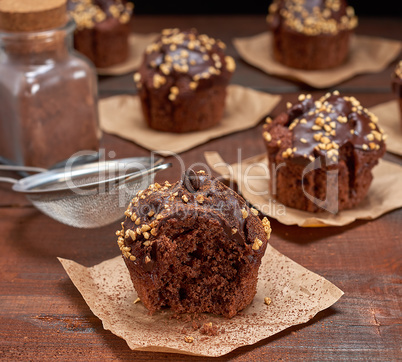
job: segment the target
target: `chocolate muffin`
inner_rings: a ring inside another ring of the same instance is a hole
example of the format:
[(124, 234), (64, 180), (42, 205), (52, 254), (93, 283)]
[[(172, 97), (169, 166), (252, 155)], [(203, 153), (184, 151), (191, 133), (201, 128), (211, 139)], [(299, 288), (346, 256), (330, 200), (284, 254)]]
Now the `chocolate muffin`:
[(399, 103), (399, 107), (400, 113), (399, 113), (401, 124), (401, 130), (402, 128), (402, 60), (400, 60), (394, 69), (392, 76), (392, 88), (397, 100)]
[(176, 29), (164, 29), (158, 39), (146, 48), (140, 69), (134, 76), (134, 80), (137, 87), (145, 119), (148, 125), (155, 130), (179, 133), (202, 130), (209, 128), (219, 123), (223, 117), (227, 90), (227, 86), (235, 69), (235, 62), (232, 57), (225, 55), (225, 44), (221, 41), (199, 33), (194, 29), (181, 31)]
[(353, 208), (363, 200), (367, 193), (373, 177), (371, 171), (385, 152), (386, 148), (384, 141), (386, 137), (377, 123), (377, 117), (362, 106), (356, 98), (340, 95), (338, 91), (326, 94), (316, 101), (308, 94), (299, 95), (298, 102), (293, 105), (289, 103), (287, 111), (280, 114), (273, 120), (268, 117), (263, 127), (263, 136), (267, 150), (271, 174), (270, 191), (281, 203), (294, 208), (311, 212), (329, 211), (335, 213), (341, 210)]
[(74, 33), (74, 48), (92, 61), (96, 67), (101, 68), (109, 67), (126, 61), (129, 55), (129, 46), (128, 39), (130, 32), (130, 27), (129, 22), (133, 12), (133, 3), (127, 2), (123, 0), (68, 0), (68, 9), (69, 13), (74, 19), (76, 23), (76, 29)]
[(306, 70), (319, 70), (333, 68), (344, 63), (349, 53), (349, 47), (350, 37), (357, 25), (358, 21), (353, 8), (344, 0), (334, 0), (330, 1), (324, 0), (274, 0), (268, 9), (267, 21), (269, 29), (273, 36), (273, 55), (275, 60), (289, 67)]
[(243, 198), (219, 181), (210, 177), (203, 171), (195, 172), (189, 169), (181, 180), (172, 185), (168, 181), (161, 185), (157, 183), (138, 193), (127, 208), (121, 231), (117, 232), (119, 246), (131, 277), (134, 286), (142, 303), (152, 313), (165, 307), (169, 307), (177, 313), (195, 313), (208, 312), (231, 318), (251, 303), (256, 292), (258, 270), (267, 245), (271, 230), (268, 218), (259, 219), (257, 210), (248, 207)]

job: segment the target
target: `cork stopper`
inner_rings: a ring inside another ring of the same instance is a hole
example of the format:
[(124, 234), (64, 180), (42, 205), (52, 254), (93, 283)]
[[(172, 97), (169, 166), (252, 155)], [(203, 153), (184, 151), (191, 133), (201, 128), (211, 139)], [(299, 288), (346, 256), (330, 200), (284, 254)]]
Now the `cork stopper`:
[(17, 0), (0, 0), (0, 30), (12, 32), (19, 32), (40, 31), (47, 30), (59, 27), (65, 24), (67, 19), (66, 0), (31, 0), (27, 1)]

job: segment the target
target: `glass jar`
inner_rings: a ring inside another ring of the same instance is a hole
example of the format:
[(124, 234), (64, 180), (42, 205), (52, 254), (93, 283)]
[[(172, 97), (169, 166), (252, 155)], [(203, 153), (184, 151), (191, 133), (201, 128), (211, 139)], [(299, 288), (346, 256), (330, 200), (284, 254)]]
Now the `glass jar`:
[(35, 32), (8, 32), (0, 31), (0, 155), (18, 164), (42, 167), (48, 167), (68, 158), (78, 151), (91, 150), (98, 150), (100, 133), (98, 123), (97, 98), (97, 79), (94, 67), (88, 60), (73, 50), (73, 41), (74, 21), (70, 18), (65, 25), (55, 29)]

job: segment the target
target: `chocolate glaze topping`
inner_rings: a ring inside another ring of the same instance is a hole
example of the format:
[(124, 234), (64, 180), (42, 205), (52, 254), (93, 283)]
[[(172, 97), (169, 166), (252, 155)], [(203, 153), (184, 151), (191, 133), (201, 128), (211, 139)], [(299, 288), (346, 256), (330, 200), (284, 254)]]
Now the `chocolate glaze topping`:
[(183, 173), (183, 177), (182, 181), (187, 190), (192, 193), (198, 191), (200, 187), (200, 179), (196, 173), (193, 169), (188, 169)]
[(335, 34), (342, 30), (351, 29), (357, 27), (357, 18), (352, 7), (348, 6), (346, 1), (342, 0), (334, 0), (330, 1), (318, 0), (306, 0), (302, 2), (294, 0), (274, 0), (269, 7), (267, 21), (271, 28), (274, 29), (284, 25), (298, 32), (304, 33), (307, 35), (330, 34)]
[[(258, 211), (248, 207), (245, 202), (240, 196), (217, 180), (210, 177), (203, 171), (186, 170), (181, 180), (172, 185), (168, 181), (163, 185), (156, 183), (151, 185), (145, 190), (139, 192), (129, 205), (125, 213), (126, 218), (122, 225), (122, 229), (116, 233), (119, 237), (117, 241), (123, 256), (135, 263), (139, 263), (146, 272), (152, 270), (155, 260), (155, 247), (161, 235), (173, 239), (186, 231), (182, 226), (178, 228), (172, 227), (174, 219), (179, 220), (185, 220), (189, 227), (195, 227), (200, 217), (219, 221), (227, 237), (247, 249), (251, 258), (259, 253), (259, 247), (254, 245), (255, 240), (248, 236), (248, 227), (258, 221)], [(263, 218), (263, 228), (268, 239), (271, 231), (268, 219)]]
[[(281, 153), (284, 158), (292, 158), (297, 162), (309, 162), (320, 156), (327, 157), (334, 162), (338, 162), (339, 149), (350, 143), (354, 148), (369, 152), (378, 150), (384, 146), (385, 135), (377, 123), (377, 117), (361, 105), (354, 97), (340, 96), (338, 91), (325, 95), (315, 102), (310, 95), (300, 94), (299, 102), (294, 105), (289, 104), (287, 112), (283, 116), (283, 126), (287, 127), (292, 133), (292, 144)], [(269, 131), (272, 126), (269, 118), (264, 126), (265, 131), (263, 135), (268, 144), (277, 141), (271, 138)]]
[(120, 0), (68, 0), (67, 5), (68, 11), (75, 21), (78, 29), (86, 28), (90, 29), (94, 27), (96, 23), (100, 23), (108, 19), (116, 19), (121, 23), (128, 23), (132, 15), (134, 6), (133, 3)]
[[(235, 63), (232, 57), (226, 56), (224, 51), (226, 46), (222, 41), (212, 38), (207, 35), (198, 33), (196, 29), (192, 29), (180, 31), (179, 29), (164, 29), (158, 39), (147, 47), (144, 56), (144, 66), (155, 71), (150, 81), (153, 88), (159, 88), (165, 85), (167, 76), (172, 77), (175, 79), (171, 92), (170, 100), (174, 100), (178, 94), (184, 91), (193, 91), (200, 86), (214, 82), (225, 81), (222, 79), (229, 78), (235, 69)], [(137, 87), (141, 87), (140, 78), (146, 75), (143, 68), (138, 71), (134, 76)], [(187, 80), (183, 81), (184, 76), (187, 76)], [(175, 84), (179, 82), (175, 82), (180, 79), (180, 84)], [(220, 76), (226, 74), (226, 77)]]

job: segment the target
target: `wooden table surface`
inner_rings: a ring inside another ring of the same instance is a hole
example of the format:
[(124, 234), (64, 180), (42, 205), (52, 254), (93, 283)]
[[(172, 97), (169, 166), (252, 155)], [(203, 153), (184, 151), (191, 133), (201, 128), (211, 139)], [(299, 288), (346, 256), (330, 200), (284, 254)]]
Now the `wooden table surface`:
[[(103, 329), (101, 321), (93, 314), (63, 269), (56, 257), (71, 259), (88, 267), (120, 254), (114, 233), (118, 228), (119, 222), (94, 230), (76, 229), (59, 223), (38, 212), (24, 197), (12, 192), (7, 184), (0, 184), (0, 360), (44, 361), (53, 359), (68, 360), (158, 360), (193, 361), (206, 359), (182, 355), (131, 351), (124, 340)], [(304, 267), (325, 277), (345, 292), (344, 296), (333, 306), (319, 313), (308, 323), (293, 327), (251, 346), (240, 348), (216, 360), (258, 361), (265, 360), (334, 360), (401, 361), (401, 310), (402, 208), (370, 221), (357, 221), (344, 227), (304, 228), (283, 225), (272, 219), (272, 246)], [(299, 93), (309, 92), (319, 96), (327, 90), (316, 90), (298, 83), (268, 75), (242, 61), (231, 43), (233, 37), (254, 35), (266, 30), (264, 16), (154, 16), (138, 15), (133, 22), (133, 31), (139, 33), (157, 32), (166, 27), (196, 27), (201, 31), (226, 42), (229, 54), (235, 57), (237, 68), (231, 82), (282, 96), (282, 100), (272, 113), (274, 117), (284, 108), (287, 101), (295, 101)], [(243, 159), (264, 152), (260, 134), (262, 124), (254, 128), (213, 140), (180, 155), (187, 167), (196, 162), (204, 162), (203, 151), (217, 150), (228, 163), (236, 162), (239, 148)], [(353, 95), (367, 107), (394, 99), (390, 86), (390, 75), (396, 60), (382, 72), (358, 75), (334, 87), (344, 94)], [(357, 33), (402, 40), (402, 18), (361, 18)], [(131, 73), (121, 76), (99, 78), (99, 97), (136, 92)], [(132, 143), (105, 133), (101, 145), (107, 151), (115, 151), (116, 157), (147, 156), (148, 151)], [(181, 170), (176, 159), (171, 159), (173, 167), (157, 175), (157, 180), (176, 181)], [(402, 165), (402, 157), (387, 153), (385, 159)]]

